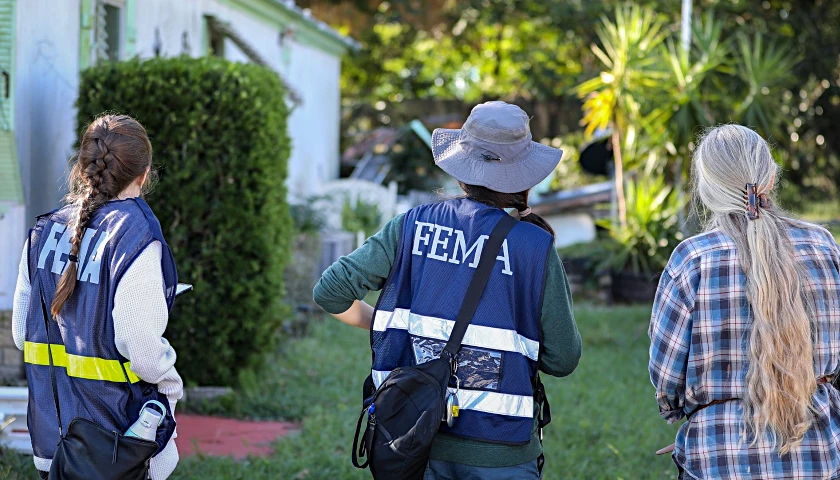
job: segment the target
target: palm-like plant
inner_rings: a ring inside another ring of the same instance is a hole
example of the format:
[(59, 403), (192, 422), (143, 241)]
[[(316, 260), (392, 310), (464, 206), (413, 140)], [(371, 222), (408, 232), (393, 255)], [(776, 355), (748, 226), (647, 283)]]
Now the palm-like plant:
[(783, 46), (775, 42), (769, 42), (765, 45), (761, 34), (756, 34), (751, 41), (747, 36), (739, 36), (737, 40), (738, 48), (737, 60), (739, 65), (737, 76), (747, 85), (747, 92), (742, 102), (735, 108), (735, 115), (739, 122), (759, 128), (765, 135), (780, 134), (779, 122), (773, 120), (778, 116), (782, 101), (780, 91), (790, 84), (793, 79), (793, 67), (799, 62), (799, 58), (794, 54), (791, 48)]
[(627, 184), (627, 223), (622, 226), (616, 225), (608, 220), (600, 220), (599, 224), (607, 229), (615, 243), (611, 244), (612, 253), (604, 262), (604, 266), (615, 272), (629, 271), (648, 275), (661, 271), (667, 263), (670, 254), (682, 237), (679, 229), (678, 212), (684, 207), (684, 200), (679, 197), (672, 186), (668, 185), (664, 176), (646, 171)]
[[(718, 81), (721, 75), (728, 72), (728, 57), (731, 52), (727, 42), (722, 41), (723, 23), (715, 19), (714, 12), (709, 11), (695, 22), (692, 29), (691, 46), (687, 50), (669, 38), (666, 48), (662, 48), (662, 58), (669, 68), (670, 80), (668, 84), (668, 93), (662, 107), (667, 111), (666, 141), (667, 149), (674, 160), (673, 171), (674, 185), (682, 201), (684, 180), (687, 176), (689, 162), (683, 160), (689, 156), (689, 146), (700, 128), (714, 125), (718, 116), (719, 105), (732, 103), (724, 100), (726, 88), (720, 88)], [(681, 210), (678, 216), (683, 225), (684, 214)]]
[(708, 86), (722, 73), (728, 72), (727, 60), (730, 53), (730, 47), (721, 39), (723, 26), (722, 22), (715, 20), (713, 12), (709, 12), (694, 25), (691, 52), (686, 51), (671, 40), (667, 41), (667, 47), (662, 52), (663, 57), (669, 68), (670, 79), (667, 98), (664, 106), (670, 113), (668, 124), (670, 139), (676, 150), (683, 150), (694, 138), (698, 127), (715, 125), (717, 114), (717, 107), (722, 99), (720, 94)]
[(660, 89), (667, 73), (658, 69), (659, 63), (658, 48), (668, 35), (663, 22), (652, 9), (627, 5), (616, 8), (614, 23), (605, 17), (596, 30), (602, 47), (593, 45), (592, 49), (605, 68), (600, 75), (578, 86), (577, 91), (580, 97), (585, 99), (583, 107), (585, 113), (582, 121), (586, 126), (586, 134), (590, 135), (598, 129), (610, 129), (612, 133), (612, 143), (615, 165), (615, 184), (620, 224), (626, 224), (626, 212), (623, 179), (622, 140), (626, 144), (633, 143), (637, 134), (637, 129), (644, 119), (642, 104), (645, 98), (651, 98), (650, 92)]

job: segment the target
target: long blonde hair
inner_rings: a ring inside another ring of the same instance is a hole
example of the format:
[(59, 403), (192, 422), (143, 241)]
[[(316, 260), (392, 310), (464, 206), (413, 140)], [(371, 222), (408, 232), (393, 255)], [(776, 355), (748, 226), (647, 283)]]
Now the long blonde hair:
[[(766, 431), (782, 456), (798, 446), (812, 423), (812, 397), (817, 387), (813, 363), (813, 329), (809, 313), (811, 301), (806, 288), (807, 281), (787, 233), (788, 227), (808, 225), (791, 218), (777, 206), (773, 196), (779, 172), (768, 145), (755, 131), (739, 125), (723, 125), (708, 131), (694, 152), (693, 165), (695, 195), (707, 210), (707, 228), (722, 231), (734, 241), (740, 263), (746, 277), (746, 292), (753, 320), (749, 340), (749, 366), (746, 378), (746, 395), (743, 399), (745, 435), (753, 433), (753, 446)], [(748, 219), (746, 184), (757, 184), (758, 194), (767, 195), (755, 219)]]

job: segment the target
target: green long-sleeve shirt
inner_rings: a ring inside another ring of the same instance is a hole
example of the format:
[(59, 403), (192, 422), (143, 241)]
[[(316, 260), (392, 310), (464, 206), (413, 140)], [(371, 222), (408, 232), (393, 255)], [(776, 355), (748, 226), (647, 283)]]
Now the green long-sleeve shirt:
[[(400, 241), (404, 216), (400, 215), (389, 222), (383, 229), (350, 255), (343, 257), (326, 271), (314, 289), (314, 299), (326, 312), (335, 314), (344, 312), (350, 308), (355, 300), (363, 300), (370, 291), (378, 291), (383, 288), (394, 263)], [(562, 264), (556, 252), (549, 253), (541, 321), (542, 338), (539, 357), (541, 371), (549, 375), (561, 377), (571, 374), (577, 366), (581, 353), (581, 340), (573, 316), (571, 294)], [(520, 446), (501, 445), (460, 438), (440, 433), (436, 436), (431, 453), (432, 459), (454, 462), (481, 467), (501, 467), (522, 464), (536, 459), (543, 450), (538, 436), (535, 410), (535, 420), (530, 443)]]

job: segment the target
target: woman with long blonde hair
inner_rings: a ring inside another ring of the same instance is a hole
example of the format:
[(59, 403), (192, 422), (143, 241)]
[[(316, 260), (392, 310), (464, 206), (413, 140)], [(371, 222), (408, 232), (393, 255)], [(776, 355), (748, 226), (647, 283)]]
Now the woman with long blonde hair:
[(706, 214), (706, 231), (681, 243), (674, 252), (661, 278), (653, 309), (649, 333), (651, 342), (649, 370), (661, 414), (670, 424), (687, 417), (676, 438), (673, 459), (680, 471), (680, 478), (715, 479), (834, 479), (840, 474), (840, 394), (831, 384), (840, 366), (840, 248), (830, 233), (821, 227), (793, 218), (778, 207), (775, 197), (780, 172), (765, 141), (755, 132), (740, 125), (725, 125), (709, 130), (693, 154), (694, 195)]

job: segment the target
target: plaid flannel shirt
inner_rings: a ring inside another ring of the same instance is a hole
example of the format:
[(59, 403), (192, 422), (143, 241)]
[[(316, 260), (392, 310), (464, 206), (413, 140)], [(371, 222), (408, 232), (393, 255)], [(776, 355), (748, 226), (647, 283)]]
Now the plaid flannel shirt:
[[(734, 242), (722, 232), (713, 231), (687, 239), (676, 248), (660, 280), (653, 309), (649, 333), (651, 341), (649, 370), (661, 416), (671, 423), (690, 416), (678, 431), (673, 458), (686, 478), (711, 479), (831, 479), (840, 477), (840, 393), (830, 384), (819, 385), (813, 399), (815, 418), (800, 447), (781, 458), (766, 434), (753, 448), (748, 445), (753, 438), (742, 439), (742, 406), (740, 400), (726, 401), (697, 410), (715, 400), (739, 399), (744, 396), (748, 357), (747, 345), (752, 321), (745, 291), (746, 278), (740, 266)], [(807, 287), (817, 299), (814, 312), (816, 331), (814, 354), (815, 377), (834, 375), (840, 365), (840, 249), (831, 235), (823, 228), (790, 226), (788, 232), (798, 258), (808, 275)]]

